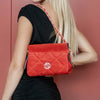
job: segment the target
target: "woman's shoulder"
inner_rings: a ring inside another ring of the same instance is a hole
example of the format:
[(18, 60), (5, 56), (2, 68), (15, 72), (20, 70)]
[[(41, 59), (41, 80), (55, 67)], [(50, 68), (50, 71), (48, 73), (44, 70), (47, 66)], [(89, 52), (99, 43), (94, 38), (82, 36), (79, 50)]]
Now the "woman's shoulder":
[(18, 21), (21, 16), (25, 16), (32, 24), (33, 26), (34, 22), (33, 24), (34, 20), (33, 22), (34, 18), (35, 14), (34, 15), (35, 11), (35, 7), (34, 9), (35, 6), (31, 4), (27, 4), (23, 6), (22, 6), (19, 11), (17, 18), (17, 23)]
[(34, 8), (34, 11), (37, 7), (33, 4), (27, 4), (23, 6), (22, 5), (21, 9), (26, 9), (30, 11), (32, 10), (32, 12)]
[(33, 4), (27, 4), (23, 6), (22, 6), (19, 11), (18, 19), (19, 19), (19, 15), (24, 14), (31, 16), (32, 16), (36, 15), (34, 13), (39, 11), (37, 9), (39, 8), (37, 7)]

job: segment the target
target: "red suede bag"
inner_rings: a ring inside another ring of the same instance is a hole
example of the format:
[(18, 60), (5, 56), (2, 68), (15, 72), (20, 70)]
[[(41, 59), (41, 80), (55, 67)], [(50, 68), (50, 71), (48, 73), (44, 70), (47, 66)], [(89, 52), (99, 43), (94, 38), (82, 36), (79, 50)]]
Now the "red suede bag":
[[(65, 74), (70, 74), (72, 71), (72, 67), (74, 67), (74, 65), (71, 60), (70, 54), (71, 50), (69, 49), (69, 45), (64, 39), (56, 28), (56, 27), (54, 28), (58, 31), (57, 32), (61, 37), (64, 41), (66, 43), (52, 43), (42, 44), (38, 44), (28, 45), (28, 57), (26, 67), (27, 65), (27, 74), (30, 76), (39, 76), (50, 75)], [(50, 19), (50, 16), (49, 17)]]

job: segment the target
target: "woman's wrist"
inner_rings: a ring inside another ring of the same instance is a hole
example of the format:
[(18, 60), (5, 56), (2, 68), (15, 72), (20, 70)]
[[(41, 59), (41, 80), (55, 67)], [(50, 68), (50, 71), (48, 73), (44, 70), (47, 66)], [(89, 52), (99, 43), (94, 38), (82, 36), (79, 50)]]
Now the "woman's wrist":
[(11, 98), (4, 95), (2, 95), (1, 100), (10, 100)]

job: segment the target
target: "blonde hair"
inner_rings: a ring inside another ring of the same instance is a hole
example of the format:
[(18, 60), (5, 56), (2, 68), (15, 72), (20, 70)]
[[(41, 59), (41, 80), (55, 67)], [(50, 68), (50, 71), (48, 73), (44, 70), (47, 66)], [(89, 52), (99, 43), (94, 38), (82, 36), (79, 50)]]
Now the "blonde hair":
[[(78, 53), (78, 43), (76, 33), (76, 27), (77, 29), (75, 22), (73, 13), (68, 0), (48, 0), (50, 3), (54, 8), (57, 13), (58, 17), (59, 25), (59, 30), (58, 28), (59, 31), (67, 42), (69, 43), (69, 47), (70, 47), (72, 52), (71, 53), (71, 58), (75, 55)], [(63, 43), (63, 41), (59, 35), (58, 39), (58, 43)], [(73, 54), (74, 52), (74, 55)]]
[[(74, 18), (73, 13), (68, 0), (49, 0), (47, 1), (51, 4), (49, 5), (52, 5), (57, 14), (59, 23), (59, 29), (58, 29), (61, 34), (64, 38), (69, 44), (69, 46), (71, 50), (71, 58), (77, 54), (78, 52), (78, 45), (76, 33), (76, 26)], [(57, 39), (58, 43), (63, 43), (64, 42), (58, 34), (57, 35)]]

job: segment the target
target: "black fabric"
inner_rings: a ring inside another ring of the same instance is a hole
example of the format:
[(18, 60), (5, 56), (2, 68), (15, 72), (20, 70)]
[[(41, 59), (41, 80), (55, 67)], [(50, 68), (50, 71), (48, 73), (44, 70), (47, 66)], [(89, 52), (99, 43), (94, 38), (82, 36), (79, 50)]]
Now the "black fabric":
[[(26, 69), (25, 67), (24, 72), (21, 79), (16, 88), (12, 96), (12, 100), (61, 100), (60, 92), (59, 91), (57, 87), (55, 82), (54, 81), (53, 77), (38, 76), (32, 77), (28, 76), (27, 73), (27, 67)], [(20, 17), (20, 16), (24, 16), (32, 23), (33, 29), (32, 36), (29, 44), (34, 44), (51, 43), (56, 43), (56, 35), (53, 27), (50, 21), (45, 13), (41, 9), (36, 6), (32, 4), (27, 4), (29, 5), (26, 5), (20, 9), (18, 16), (17, 23), (18, 21)], [(28, 57), (27, 55), (26, 60)]]
[(37, 76), (33, 77), (29, 77), (26, 72), (26, 68), (21, 79), (19, 83), (12, 96), (12, 100), (61, 100), (60, 92), (59, 91), (56, 84), (55, 83), (53, 77)]

